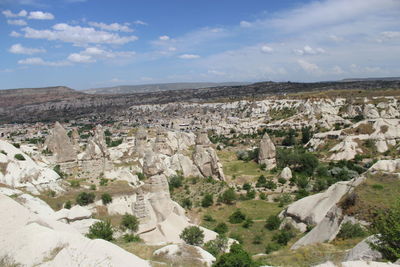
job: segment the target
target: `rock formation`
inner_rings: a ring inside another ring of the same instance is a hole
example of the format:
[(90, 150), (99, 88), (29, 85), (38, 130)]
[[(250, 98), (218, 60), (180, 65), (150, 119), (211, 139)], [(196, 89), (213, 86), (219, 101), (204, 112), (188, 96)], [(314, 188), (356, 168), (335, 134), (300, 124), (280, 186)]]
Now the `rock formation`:
[(46, 140), (45, 145), (53, 154), (57, 163), (62, 163), (67, 162), (76, 161), (77, 157), (77, 153), (76, 148), (71, 141), (67, 134), (67, 132), (59, 122), (56, 122), (50, 134)]
[(374, 250), (370, 247), (369, 243), (375, 243), (378, 239), (374, 236), (369, 236), (363, 240), (350, 250), (346, 256), (345, 260), (348, 261), (362, 260), (367, 261), (373, 261), (382, 259), (382, 255), (379, 251)]
[(260, 143), (259, 153), (258, 158), (258, 163), (261, 164), (265, 164), (266, 166), (267, 171), (276, 167), (276, 151), (275, 146), (267, 133), (265, 133)]
[(290, 168), (289, 167), (285, 167), (282, 171), (280, 175), (280, 177), (286, 179), (286, 180), (290, 180), (292, 177), (292, 172)]

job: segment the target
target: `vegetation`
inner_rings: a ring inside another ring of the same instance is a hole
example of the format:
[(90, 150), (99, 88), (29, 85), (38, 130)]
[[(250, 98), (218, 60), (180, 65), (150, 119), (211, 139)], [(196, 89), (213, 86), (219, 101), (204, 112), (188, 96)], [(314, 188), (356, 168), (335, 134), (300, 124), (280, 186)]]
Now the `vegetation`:
[(112, 241), (113, 239), (113, 232), (110, 221), (105, 221), (107, 222), (101, 221), (99, 222), (97, 222), (90, 226), (89, 231), (89, 232), (86, 236), (92, 239), (98, 239), (96, 238), (103, 239), (108, 241)]
[(239, 210), (241, 209), (237, 209), (236, 211), (229, 216), (229, 222), (233, 224), (237, 224), (241, 223), (246, 219), (246, 215)]
[(227, 249), (228, 245), (228, 238), (222, 235), (218, 235), (216, 239), (212, 240), (209, 241), (204, 244), (203, 248), (214, 256), (217, 257), (221, 254)]
[(76, 198), (76, 202), (78, 205), (85, 206), (89, 204), (94, 202), (95, 196), (95, 194), (91, 192), (89, 193), (85, 192), (81, 192)]
[(124, 214), (121, 221), (121, 225), (120, 225), (123, 230), (128, 230), (132, 232), (136, 232), (138, 229), (139, 225), (139, 221), (137, 217), (133, 215), (129, 214)]
[(105, 193), (101, 195), (101, 197), (103, 205), (106, 205), (112, 202), (112, 198), (110, 194), (109, 193)]
[(366, 234), (365, 230), (357, 223), (354, 224), (350, 222), (345, 222), (347, 223), (343, 223), (337, 236), (337, 238), (346, 239), (354, 238), (359, 237), (364, 237)]
[(266, 222), (265, 227), (269, 230), (273, 231), (278, 229), (281, 223), (281, 222), (280, 218), (276, 215), (271, 215), (267, 218)]
[(21, 154), (16, 154), (15, 153), (14, 158), (18, 160), (23, 161), (25, 160), (25, 157)]
[(206, 194), (203, 198), (201, 202), (201, 206), (204, 207), (208, 207), (212, 205), (213, 205), (213, 196), (210, 194)]
[(218, 267), (248, 267), (257, 266), (253, 260), (252, 259), (248, 252), (245, 251), (241, 245), (237, 244), (233, 244), (230, 249), (230, 252), (221, 255), (214, 264), (213, 266)]
[(190, 245), (194, 245), (198, 246), (203, 244), (204, 238), (204, 232), (199, 227), (195, 226), (189, 226), (185, 228), (180, 235), (180, 238)]

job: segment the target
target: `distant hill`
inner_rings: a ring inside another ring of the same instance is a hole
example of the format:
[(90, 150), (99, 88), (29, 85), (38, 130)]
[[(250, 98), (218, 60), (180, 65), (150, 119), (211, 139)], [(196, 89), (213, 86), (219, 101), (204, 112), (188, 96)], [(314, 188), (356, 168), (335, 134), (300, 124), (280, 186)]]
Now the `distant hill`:
[(381, 77), (379, 78), (348, 78), (340, 80), (342, 82), (347, 82), (364, 81), (399, 81), (400, 79), (400, 77)]
[(98, 88), (87, 89), (81, 91), (90, 94), (121, 94), (140, 93), (153, 92), (174, 90), (189, 89), (195, 89), (215, 87), (224, 86), (232, 86), (245, 85), (250, 83), (240, 82), (230, 82), (220, 83), (202, 82), (197, 83), (166, 83), (154, 84), (132, 85), (126, 85), (110, 87)]

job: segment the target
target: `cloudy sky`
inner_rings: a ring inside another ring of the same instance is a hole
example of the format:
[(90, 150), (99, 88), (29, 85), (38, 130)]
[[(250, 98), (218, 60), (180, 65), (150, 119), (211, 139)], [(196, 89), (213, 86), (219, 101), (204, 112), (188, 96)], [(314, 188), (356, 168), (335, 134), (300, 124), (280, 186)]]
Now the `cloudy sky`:
[(228, 81), (312, 81), (333, 80), (351, 77), (369, 77), (400, 76), (400, 0), (321, 0), (317, 1), (295, 0), (145, 0), (0, 0), (0, 54), (0, 88), (40, 87), (44, 86), (63, 85), (78, 89), (119, 85), (167, 82)]

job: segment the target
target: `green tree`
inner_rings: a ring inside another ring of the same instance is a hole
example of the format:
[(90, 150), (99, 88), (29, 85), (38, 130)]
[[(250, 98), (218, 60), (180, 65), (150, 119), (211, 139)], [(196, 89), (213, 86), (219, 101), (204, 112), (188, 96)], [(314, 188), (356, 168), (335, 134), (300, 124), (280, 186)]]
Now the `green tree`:
[(362, 227), (357, 223), (354, 224), (350, 222), (347, 222), (342, 224), (339, 232), (336, 238), (347, 239), (366, 236), (365, 235), (366, 233)]
[(280, 218), (276, 215), (271, 215), (267, 218), (265, 226), (268, 230), (274, 230), (278, 229), (281, 223), (281, 222)]
[(18, 160), (23, 161), (25, 160), (25, 157), (21, 154), (16, 154), (15, 153), (14, 158)]
[(89, 193), (85, 192), (81, 192), (76, 198), (76, 203), (79, 205), (84, 206), (94, 202), (95, 196), (95, 194), (91, 192)]
[(308, 142), (311, 138), (311, 128), (309, 125), (308, 127), (304, 127), (301, 129), (302, 137), (302, 143), (304, 144), (308, 143)]
[(212, 240), (209, 241), (204, 244), (204, 249), (216, 257), (222, 253), (227, 249), (228, 245), (228, 238), (222, 235), (218, 235), (216, 239)]
[(103, 239), (109, 241), (113, 240), (113, 232), (110, 221), (105, 221), (107, 222), (101, 221), (99, 222), (97, 222), (90, 226), (89, 231), (89, 232), (86, 236), (92, 239), (98, 239), (96, 238)]
[(386, 211), (381, 211), (377, 217), (374, 220), (371, 228), (373, 233), (375, 233), (378, 241), (370, 244), (373, 248), (382, 253), (384, 258), (393, 262), (400, 258), (400, 199), (393, 208)]
[(214, 231), (221, 235), (222, 234), (224, 234), (228, 232), (228, 228), (227, 224), (222, 222), (222, 223), (217, 224), (217, 225), (214, 229)]
[(182, 232), (179, 237), (187, 243), (187, 244), (192, 245), (198, 246), (203, 244), (204, 238), (204, 232), (199, 227), (195, 226), (187, 226)]
[(230, 249), (229, 253), (222, 254), (213, 265), (215, 267), (251, 267), (256, 266), (256, 265), (249, 254), (249, 253), (244, 250), (241, 245), (237, 244), (233, 244)]
[(208, 207), (212, 205), (213, 205), (213, 196), (211, 194), (207, 193), (208, 194), (205, 194), (201, 202), (202, 207)]
[(137, 217), (133, 215), (125, 213), (122, 218), (121, 223), (120, 225), (123, 230), (127, 229), (133, 232), (136, 232), (138, 229), (139, 225), (139, 221)]
[(286, 136), (282, 141), (282, 145), (285, 146), (291, 146), (295, 145), (296, 141), (295, 136), (296, 138), (296, 132), (292, 127), (288, 132)]
[(241, 223), (246, 219), (246, 215), (239, 210), (241, 209), (237, 209), (236, 211), (229, 216), (229, 222), (233, 224), (236, 224)]
[(101, 195), (101, 197), (103, 205), (106, 205), (112, 202), (112, 198), (110, 194), (109, 193), (105, 193)]
[(233, 188), (228, 188), (230, 189), (225, 190), (221, 196), (221, 201), (226, 204), (233, 204), (237, 197), (235, 192)]

